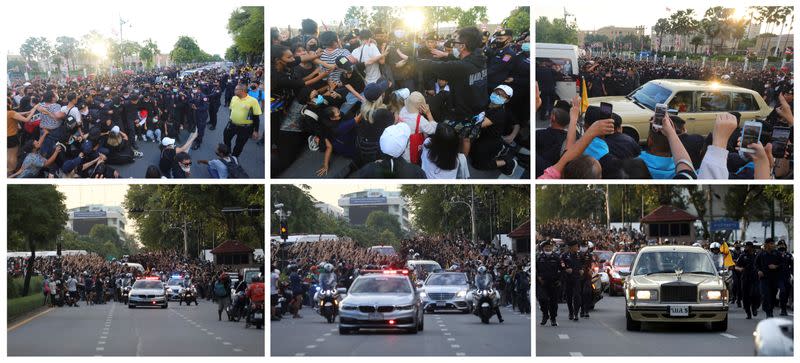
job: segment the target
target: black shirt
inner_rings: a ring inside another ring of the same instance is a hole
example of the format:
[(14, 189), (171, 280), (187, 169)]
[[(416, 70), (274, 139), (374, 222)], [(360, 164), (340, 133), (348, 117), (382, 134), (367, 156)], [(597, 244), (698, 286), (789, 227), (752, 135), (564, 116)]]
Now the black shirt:
[(473, 117), (485, 110), (488, 103), (488, 93), (486, 59), (481, 50), (477, 49), (463, 59), (446, 61), (418, 60), (417, 70), (423, 72), (427, 71), (436, 73), (440, 79), (447, 80), (453, 95), (454, 108), (448, 118), (449, 120), (464, 121)]
[(561, 155), (561, 151), (567, 135), (567, 131), (549, 127), (546, 129), (536, 130), (536, 155), (540, 156), (545, 165), (542, 169), (543, 170), (557, 163)]
[(625, 159), (638, 157), (641, 152), (641, 149), (637, 141), (628, 135), (621, 133), (614, 133), (616, 134), (607, 135), (604, 139), (608, 146), (610, 154), (619, 159)]

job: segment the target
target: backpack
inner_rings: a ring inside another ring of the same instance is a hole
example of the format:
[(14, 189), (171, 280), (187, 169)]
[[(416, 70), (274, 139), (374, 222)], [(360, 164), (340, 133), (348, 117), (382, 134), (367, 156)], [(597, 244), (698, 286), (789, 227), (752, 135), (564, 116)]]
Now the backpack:
[(214, 285), (214, 292), (215, 296), (219, 297), (223, 297), (227, 295), (227, 292), (224, 285), (221, 281), (216, 281)]
[(231, 161), (229, 162), (223, 159), (219, 159), (227, 166), (228, 176), (229, 179), (245, 179), (250, 178), (248, 174), (241, 166), (238, 161), (235, 157), (231, 156)]

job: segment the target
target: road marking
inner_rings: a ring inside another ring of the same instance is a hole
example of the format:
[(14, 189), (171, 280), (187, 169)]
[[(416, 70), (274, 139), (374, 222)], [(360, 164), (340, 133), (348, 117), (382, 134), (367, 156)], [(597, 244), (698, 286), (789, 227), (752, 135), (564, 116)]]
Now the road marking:
[(96, 351), (104, 351), (104, 347), (98, 347), (97, 346)]
[(102, 345), (106, 344), (106, 341), (98, 341), (99, 346), (100, 345)]
[(447, 332), (445, 333), (443, 333), (443, 335), (448, 336), (453, 335), (451, 333)]
[(231, 343), (229, 342), (224, 342), (221, 344), (226, 345), (231, 345)]
[(456, 354), (455, 352), (456, 356), (463, 356), (467, 355), (463, 352), (456, 352)]
[(338, 330), (337, 328), (334, 328), (329, 330), (332, 332), (334, 332)]
[(9, 327), (7, 331), (9, 332), (14, 330), (23, 325), (24, 325), (33, 320), (48, 313), (53, 310), (55, 309), (53, 308), (48, 308), (48, 309), (39, 313), (20, 322), (14, 325)]
[(208, 332), (205, 334), (210, 335), (214, 335), (214, 333), (212, 332)]
[(218, 336), (214, 338), (217, 340), (222, 340), (222, 338)]
[(575, 357), (581, 357), (584, 355), (580, 352), (569, 352), (569, 355)]
[(457, 339), (453, 338), (447, 338), (448, 341), (454, 341)]
[(460, 348), (460, 345), (456, 344), (451, 344), (451, 348)]
[(323, 338), (318, 338), (314, 341), (320, 342), (324, 342), (326, 340)]
[(236, 348), (234, 348), (233, 351), (236, 352), (242, 352), (242, 349)]
[(324, 336), (331, 336), (331, 333), (326, 333), (324, 334), (322, 335)]
[(445, 332), (449, 330), (446, 328), (441, 328), (441, 331)]
[(305, 353), (296, 353), (295, 356), (305, 356)]
[(739, 337), (726, 333), (720, 333), (721, 336), (732, 339), (736, 339)]
[(569, 336), (570, 335), (564, 334), (558, 334), (559, 339), (566, 340), (566, 339), (570, 339)]
[(304, 348), (308, 349), (312, 349), (316, 348), (316, 345), (308, 345)]
[(208, 331), (208, 329), (207, 328), (203, 328), (199, 330), (206, 332), (204, 331)]

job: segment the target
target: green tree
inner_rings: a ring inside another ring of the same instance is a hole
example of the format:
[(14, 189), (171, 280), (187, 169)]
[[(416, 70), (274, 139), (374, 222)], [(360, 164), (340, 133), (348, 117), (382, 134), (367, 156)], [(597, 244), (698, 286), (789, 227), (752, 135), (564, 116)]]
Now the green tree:
[(60, 37), (56, 38), (56, 44), (55, 49), (58, 55), (66, 61), (69, 69), (74, 69), (74, 57), (77, 51), (79, 43), (77, 39), (71, 37), (65, 36)]
[[(681, 50), (685, 52), (687, 44), (685, 37), (700, 28), (700, 22), (695, 17), (694, 9), (686, 9), (684, 10), (680, 10), (670, 15), (669, 21), (670, 23), (670, 30), (673, 35), (680, 36), (683, 41), (681, 41)], [(679, 51), (679, 48), (674, 50)]]
[(55, 52), (49, 41), (43, 37), (28, 37), (23, 43), (20, 48), (20, 55), (29, 62), (34, 61), (40, 65), (44, 62), (44, 68), (49, 70), (49, 64), (51, 59), (55, 54)]
[(153, 40), (148, 38), (149, 39), (145, 40), (139, 52), (139, 56), (140, 60), (144, 63), (145, 67), (152, 68), (154, 64), (154, 57), (160, 54), (160, 50), (157, 45)]
[(562, 18), (554, 18), (551, 22), (547, 17), (541, 16), (536, 21), (536, 42), (541, 43), (548, 43), (571, 44), (577, 45), (578, 40), (576, 24), (567, 24)]
[(180, 36), (174, 45), (173, 49), (170, 53), (170, 58), (174, 63), (182, 64), (207, 61), (210, 57), (206, 52), (202, 51), (195, 40), (188, 36)]
[(729, 35), (728, 19), (733, 13), (735, 9), (729, 8), (725, 8), (721, 6), (717, 6), (707, 9), (701, 22), (701, 28), (706, 36), (709, 40), (709, 48), (713, 54), (715, 40), (718, 38), (722, 39), (721, 47), (724, 43), (724, 39)]
[(371, 25), (371, 21), (370, 16), (367, 9), (363, 6), (351, 6), (348, 7), (344, 16), (344, 24), (347, 28), (354, 29), (352, 28), (360, 29), (368, 27)]
[(384, 6), (372, 6), (371, 18), (372, 22), (371, 21), (370, 27), (375, 28), (379, 27), (388, 32), (395, 24), (398, 19), (398, 9), (394, 7)]
[(239, 55), (244, 55), (247, 63), (252, 63), (261, 61), (264, 53), (264, 6), (246, 6), (234, 10), (230, 16), (227, 27), (228, 31), (232, 36)]
[(663, 36), (672, 32), (671, 27), (672, 25), (669, 19), (665, 18), (659, 18), (656, 23), (652, 28), (652, 33), (656, 34), (658, 39), (658, 47), (657, 52), (661, 53), (661, 47), (663, 40)]
[(503, 22), (505, 24), (505, 28), (513, 30), (515, 34), (519, 34), (525, 31), (530, 29), (530, 7), (526, 6), (515, 8)]
[(696, 54), (698, 46), (702, 45), (704, 41), (705, 40), (703, 36), (699, 35), (696, 35), (691, 38), (690, 43), (690, 44), (694, 46), (693, 54)]
[(487, 18), (487, 6), (474, 6), (460, 13), (457, 20), (458, 27), (462, 27), (475, 26), (481, 21)]
[(402, 236), (401, 227), (397, 217), (383, 211), (373, 211), (368, 216), (366, 220), (365, 226), (376, 231), (387, 231), (396, 237)]
[[(65, 196), (56, 189), (55, 185), (49, 184), (31, 184), (27, 185), (9, 185), (7, 189), (8, 195), (7, 199), (8, 211), (7, 221), (8, 231), (8, 248), (31, 251), (31, 260), (35, 259), (35, 253), (40, 246), (44, 246), (53, 241), (61, 234), (68, 219), (64, 202)], [(22, 296), (27, 296), (30, 286), (30, 278), (33, 274), (33, 263), (28, 264), (23, 287)]]

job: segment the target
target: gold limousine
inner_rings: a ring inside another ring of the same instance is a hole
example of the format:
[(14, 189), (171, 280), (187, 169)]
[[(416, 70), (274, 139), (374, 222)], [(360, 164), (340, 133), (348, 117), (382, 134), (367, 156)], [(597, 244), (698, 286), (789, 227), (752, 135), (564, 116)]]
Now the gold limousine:
[(667, 104), (668, 109), (676, 111), (681, 118), (686, 121), (686, 131), (691, 134), (708, 135), (712, 130), (718, 113), (740, 112), (742, 121), (766, 118), (772, 110), (766, 103), (758, 92), (748, 89), (714, 81), (701, 81), (666, 79), (648, 81), (627, 96), (618, 96), (589, 98), (589, 105), (599, 106), (601, 102), (612, 103), (613, 111), (621, 117), (623, 132), (643, 144), (647, 140), (650, 124), (650, 119), (654, 114), (655, 105), (660, 103)]
[(723, 279), (718, 273), (708, 252), (700, 247), (684, 246), (646, 246), (639, 251), (624, 285), (626, 304), (626, 330), (640, 331), (643, 322), (673, 322), (710, 323), (713, 331), (726, 331), (728, 320), (728, 292)]

